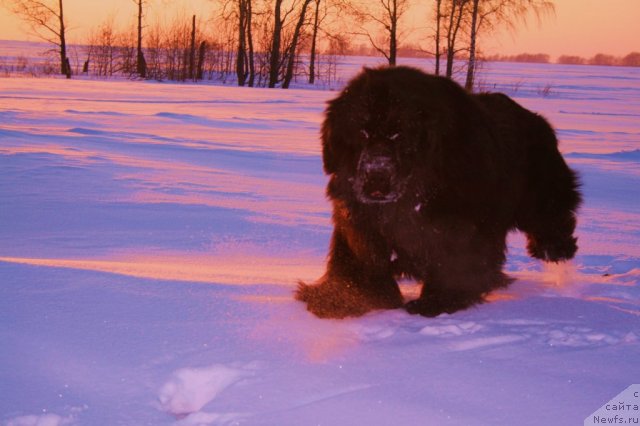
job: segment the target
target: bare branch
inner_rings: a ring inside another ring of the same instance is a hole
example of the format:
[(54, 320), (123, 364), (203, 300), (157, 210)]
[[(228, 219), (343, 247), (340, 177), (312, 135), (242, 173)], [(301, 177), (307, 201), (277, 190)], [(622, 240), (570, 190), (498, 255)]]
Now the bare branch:
[(4, 0), (5, 6), (8, 2), (10, 5), (9, 9), (29, 25), (34, 35), (59, 47), (61, 66), (61, 73), (70, 76), (70, 71), (66, 54), (65, 27), (63, 15), (63, 4), (62, 0), (49, 0), (45, 1), (33, 0), (14, 0), (10, 2)]

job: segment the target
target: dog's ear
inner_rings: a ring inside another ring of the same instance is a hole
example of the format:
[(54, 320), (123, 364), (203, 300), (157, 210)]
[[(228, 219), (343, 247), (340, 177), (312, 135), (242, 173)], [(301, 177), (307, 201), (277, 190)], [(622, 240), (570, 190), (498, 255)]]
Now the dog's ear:
[(331, 118), (328, 111), (323, 123), (321, 132), (323, 163), (325, 174), (331, 174), (337, 171), (338, 160), (336, 152), (334, 139), (335, 133), (332, 127)]
[(341, 153), (346, 147), (341, 143), (344, 136), (345, 127), (344, 118), (344, 109), (346, 90), (340, 96), (328, 102), (321, 130), (323, 160), (324, 170), (326, 174), (331, 174), (337, 172), (341, 159)]
[(363, 123), (368, 121), (368, 103), (367, 99), (371, 97), (370, 88), (370, 74), (375, 71), (365, 67), (361, 73), (353, 79), (349, 83), (336, 98), (328, 102), (322, 127), (322, 141), (324, 170), (328, 174), (336, 173), (342, 162), (353, 154), (351, 146), (353, 142), (350, 138), (354, 131), (355, 123)]

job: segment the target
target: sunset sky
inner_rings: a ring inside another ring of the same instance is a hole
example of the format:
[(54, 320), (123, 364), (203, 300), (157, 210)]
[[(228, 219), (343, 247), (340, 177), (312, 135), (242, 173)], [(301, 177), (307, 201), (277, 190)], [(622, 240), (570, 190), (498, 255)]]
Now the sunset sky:
[[(514, 33), (504, 31), (483, 40), (482, 48), (487, 54), (547, 53), (553, 56), (564, 54), (573, 54), (588, 57), (598, 53), (607, 53), (621, 56), (633, 51), (640, 51), (640, 0), (555, 0), (556, 10), (555, 16), (548, 16), (541, 24), (532, 18), (527, 25), (519, 25), (518, 31)], [(123, 25), (130, 23), (135, 12), (135, 6), (133, 0), (65, 0), (65, 13), (71, 42), (82, 43), (89, 31), (110, 16), (114, 16), (116, 22)], [(147, 19), (153, 22), (159, 17), (166, 17), (181, 11), (188, 16), (194, 13), (207, 18), (210, 14), (214, 3), (210, 0), (153, 0)], [(27, 26), (5, 9), (0, 9), (0, 39), (34, 40), (29, 34)], [(423, 22), (428, 20), (426, 10), (431, 8), (431, 1), (421, 0), (428, 7), (414, 8), (408, 21)], [(410, 38), (417, 40), (425, 30), (415, 29), (410, 33)]]

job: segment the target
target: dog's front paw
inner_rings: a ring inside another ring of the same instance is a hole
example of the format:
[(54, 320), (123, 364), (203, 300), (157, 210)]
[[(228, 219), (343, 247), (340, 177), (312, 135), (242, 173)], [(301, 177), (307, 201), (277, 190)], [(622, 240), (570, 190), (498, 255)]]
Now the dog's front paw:
[(577, 238), (571, 236), (557, 239), (535, 237), (529, 236), (527, 247), (528, 251), (531, 256), (547, 262), (559, 262), (568, 260), (574, 257), (577, 250)]
[(338, 288), (326, 282), (314, 285), (310, 285), (300, 282), (295, 294), (296, 299), (306, 303), (308, 311), (321, 318), (340, 318), (361, 316), (372, 309), (353, 291)]
[(334, 318), (357, 317), (376, 309), (393, 309), (402, 307), (402, 301), (400, 293), (388, 295), (370, 294), (361, 289), (347, 283), (330, 281), (323, 281), (319, 284), (311, 285), (300, 282), (295, 294), (296, 299), (306, 303), (309, 311), (321, 318)]

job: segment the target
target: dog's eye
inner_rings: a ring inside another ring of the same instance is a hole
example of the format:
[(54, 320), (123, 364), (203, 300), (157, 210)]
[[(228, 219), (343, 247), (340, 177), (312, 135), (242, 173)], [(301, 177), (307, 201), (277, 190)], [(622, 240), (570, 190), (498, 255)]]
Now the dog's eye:
[(401, 135), (399, 133), (395, 133), (391, 135), (388, 138), (389, 140), (394, 141)]

